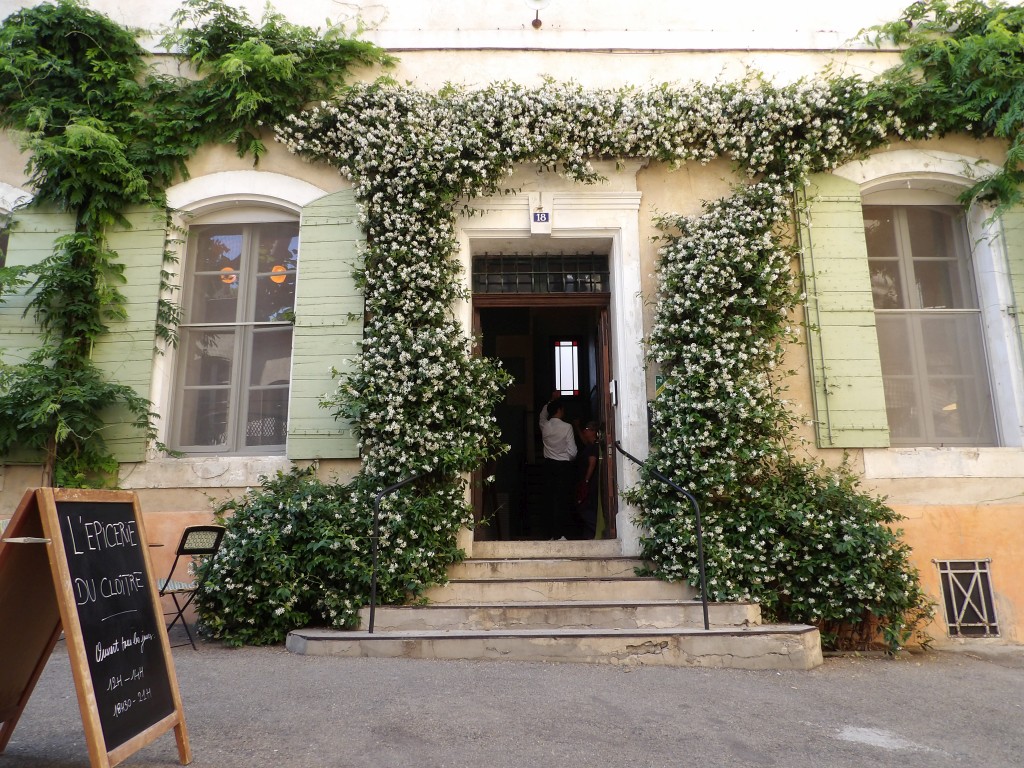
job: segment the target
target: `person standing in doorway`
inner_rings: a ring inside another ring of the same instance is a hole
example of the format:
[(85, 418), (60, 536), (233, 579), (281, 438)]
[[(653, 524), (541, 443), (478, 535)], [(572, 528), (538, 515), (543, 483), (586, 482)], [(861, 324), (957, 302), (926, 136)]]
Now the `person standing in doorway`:
[(557, 391), (539, 414), (539, 426), (541, 431), (547, 484), (548, 512), (545, 522), (546, 538), (569, 538), (575, 511), (575, 463), (577, 448), (573, 427), (565, 420), (565, 402)]
[(580, 431), (581, 446), (578, 457), (578, 480), (576, 488), (576, 498), (577, 512), (583, 523), (583, 539), (593, 539), (596, 535), (599, 493), (598, 482), (599, 449), (597, 443), (597, 424), (591, 420)]

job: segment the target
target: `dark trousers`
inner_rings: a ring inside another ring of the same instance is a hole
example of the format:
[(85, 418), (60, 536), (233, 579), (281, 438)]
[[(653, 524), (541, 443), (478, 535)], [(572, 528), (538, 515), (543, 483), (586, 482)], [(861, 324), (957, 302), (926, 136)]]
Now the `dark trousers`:
[(548, 539), (561, 537), (574, 538), (575, 506), (574, 492), (575, 476), (575, 466), (573, 462), (544, 459), (547, 479), (547, 509), (542, 537)]
[(589, 485), (587, 495), (583, 503), (577, 506), (577, 515), (582, 520), (583, 530), (582, 538), (587, 539), (593, 539), (596, 535), (596, 531), (598, 511), (598, 488), (595, 476)]

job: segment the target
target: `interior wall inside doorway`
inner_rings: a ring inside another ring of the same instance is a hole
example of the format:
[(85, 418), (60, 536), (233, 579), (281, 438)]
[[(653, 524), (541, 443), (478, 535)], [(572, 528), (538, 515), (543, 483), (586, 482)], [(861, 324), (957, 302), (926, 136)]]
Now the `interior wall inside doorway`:
[(485, 476), (494, 475), (494, 482), (483, 485), (477, 538), (512, 540), (536, 538), (543, 528), (539, 519), (545, 510), (542, 445), (538, 424), (539, 411), (550, 400), (555, 384), (555, 342), (570, 340), (579, 343), (578, 389), (576, 394), (565, 396), (567, 420), (583, 424), (600, 418), (604, 388), (598, 362), (598, 327), (599, 309), (592, 307), (531, 307), (480, 308), (479, 313), (483, 355), (498, 359), (514, 379), (503, 401), (495, 410), (498, 427), (510, 450), (485, 470)]

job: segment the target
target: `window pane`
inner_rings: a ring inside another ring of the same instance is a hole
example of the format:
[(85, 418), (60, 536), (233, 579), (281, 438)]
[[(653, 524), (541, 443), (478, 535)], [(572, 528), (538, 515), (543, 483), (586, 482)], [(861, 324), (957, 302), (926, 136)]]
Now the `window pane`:
[(917, 384), (913, 377), (883, 376), (884, 394), (891, 441), (896, 442), (926, 442)]
[(249, 382), (251, 386), (288, 384), (290, 377), (290, 370), (292, 339), (292, 327), (282, 328), (262, 328), (254, 330), (251, 356), (252, 362)]
[(961, 285), (959, 264), (951, 260), (914, 260), (914, 270), (918, 294), (918, 305), (923, 309), (945, 309), (970, 308), (975, 302), (967, 303), (964, 299), (964, 291)]
[(904, 206), (900, 208), (906, 217), (913, 258), (953, 257), (956, 253), (956, 247), (953, 226), (959, 216), (960, 209), (955, 206)]
[(892, 260), (883, 260), (869, 259), (869, 266), (873, 300), (875, 309), (899, 309), (904, 308), (902, 284), (898, 262)]
[(969, 274), (961, 257), (958, 236), (964, 225), (960, 208), (953, 206), (909, 206), (904, 208), (912, 252), (912, 266), (917, 292), (917, 308), (975, 308), (977, 304), (972, 284), (965, 278)]
[(573, 395), (578, 393), (579, 385), (578, 350), (577, 342), (571, 341), (560, 341), (555, 343), (555, 388), (563, 395)]
[(189, 311), (186, 323), (236, 323), (238, 298), (243, 279), (241, 272), (242, 264), (243, 230), (238, 226), (198, 227), (196, 233), (195, 266), (190, 294)]
[(263, 225), (257, 232), (257, 246), (256, 305), (254, 319), (259, 322), (288, 320), (294, 306), (295, 286), (298, 246), (298, 225), (291, 223)]
[(608, 256), (596, 254), (534, 256), (521, 254), (502, 255), (476, 255), (473, 260), (473, 291), (477, 293), (518, 293), (605, 292), (609, 291), (609, 277)]
[(255, 329), (252, 338), (252, 348), (245, 445), (254, 446), (285, 445), (286, 437), (292, 337), (292, 330), (290, 326), (283, 328)]
[(893, 259), (897, 258), (896, 233), (893, 210), (890, 206), (864, 206), (863, 211), (865, 234), (869, 255), (873, 258), (886, 258)]
[(243, 241), (243, 227), (239, 225), (220, 225), (216, 226), (195, 227), (190, 234), (196, 239), (196, 254), (195, 273), (218, 272), (226, 268), (238, 271), (240, 267)]
[(249, 394), (245, 441), (245, 446), (259, 446), (284, 445), (286, 440), (288, 395), (288, 388), (286, 384), (284, 387), (253, 389)]
[(216, 389), (197, 389), (185, 391), (183, 400), (180, 443), (184, 446), (206, 446), (211, 447), (224, 445), (227, 441), (229, 423), (228, 418), (228, 407), (230, 390), (226, 388)]
[(235, 331), (231, 329), (212, 331), (204, 331), (182, 328), (179, 349), (181, 354), (186, 355), (184, 382), (186, 387), (201, 386), (222, 386), (230, 384), (235, 352)]
[(981, 319), (978, 313), (953, 313), (939, 317), (927, 316), (921, 317), (921, 333), (927, 368), (927, 387), (935, 437), (938, 442), (968, 443), (978, 445), (994, 445), (995, 435), (990, 392), (982, 347)]
[(907, 313), (888, 313), (883, 315), (876, 315), (876, 331), (878, 339), (882, 368), (886, 375), (913, 375), (914, 371), (910, 325)]
[(927, 373), (931, 376), (939, 375), (974, 376), (982, 361), (978, 353), (982, 345), (980, 323), (980, 316), (976, 313), (930, 313), (921, 315), (921, 326), (922, 338), (927, 364)]
[(878, 337), (885, 398), (890, 432), (892, 440), (924, 440), (925, 427), (920, 406), (920, 395), (913, 352), (912, 318), (909, 312), (876, 314), (876, 332)]
[(869, 257), (869, 265), (874, 305), (876, 309), (897, 309), (905, 307), (903, 284), (898, 257), (895, 222), (892, 209), (884, 206), (864, 206), (863, 213), (866, 239)]
[(188, 323), (235, 323), (237, 318), (239, 279), (237, 272), (219, 274), (205, 275), (196, 275), (193, 285), (193, 295)]

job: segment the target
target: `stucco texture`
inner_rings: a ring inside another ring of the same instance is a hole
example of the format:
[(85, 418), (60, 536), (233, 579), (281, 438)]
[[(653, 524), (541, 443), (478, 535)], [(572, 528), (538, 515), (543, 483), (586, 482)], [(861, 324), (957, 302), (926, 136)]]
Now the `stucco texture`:
[(1024, 603), (1024, 572), (1020, 567), (1020, 557), (1024, 550), (1024, 504), (927, 506), (894, 504), (893, 508), (905, 518), (900, 525), (904, 532), (904, 539), (913, 549), (912, 560), (920, 572), (922, 585), (937, 604), (936, 618), (928, 631), (938, 645), (950, 640), (940, 602), (939, 572), (933, 560), (962, 560), (991, 559), (991, 578), (1000, 640), (1017, 643), (1024, 641), (1024, 630), (1020, 608)]

